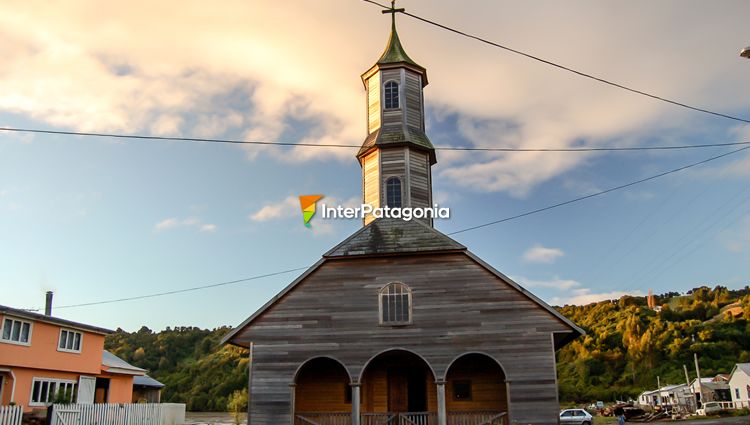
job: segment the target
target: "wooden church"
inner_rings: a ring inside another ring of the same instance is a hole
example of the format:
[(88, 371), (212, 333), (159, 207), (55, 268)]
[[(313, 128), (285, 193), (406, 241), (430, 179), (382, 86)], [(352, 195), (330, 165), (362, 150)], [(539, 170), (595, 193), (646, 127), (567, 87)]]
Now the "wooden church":
[[(224, 342), (250, 349), (249, 425), (442, 425), (557, 424), (559, 412), (555, 351), (584, 333), (579, 327), (449, 237), (434, 229), (431, 220), (367, 219), (361, 229), (323, 255), (319, 261), (224, 338)], [(375, 207), (432, 207), (431, 167), (436, 163), (435, 151), (425, 132), (423, 90), (428, 81), (426, 71), (406, 54), (397, 34), (394, 20), (385, 53), (362, 77), (366, 89), (368, 134), (357, 156), (362, 168), (363, 201)]]

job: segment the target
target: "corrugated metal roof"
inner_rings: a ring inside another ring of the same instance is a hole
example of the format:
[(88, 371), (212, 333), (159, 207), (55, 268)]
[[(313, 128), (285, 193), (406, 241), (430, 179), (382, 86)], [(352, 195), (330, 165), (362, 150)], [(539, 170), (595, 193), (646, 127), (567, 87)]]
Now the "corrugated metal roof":
[(140, 376), (135, 376), (133, 379), (133, 386), (145, 386), (147, 387), (162, 388), (166, 386), (164, 384), (151, 377), (147, 375)]
[(119, 373), (141, 375), (145, 374), (146, 370), (141, 368), (136, 367), (128, 363), (124, 360), (118, 357), (107, 350), (103, 350), (102, 359), (102, 365), (108, 367), (107, 371), (114, 373)]
[(59, 325), (66, 327), (102, 334), (109, 334), (114, 332), (114, 331), (107, 329), (71, 321), (52, 316), (36, 313), (30, 311), (18, 309), (6, 306), (0, 305), (0, 314), (5, 314), (20, 318), (22, 318)]

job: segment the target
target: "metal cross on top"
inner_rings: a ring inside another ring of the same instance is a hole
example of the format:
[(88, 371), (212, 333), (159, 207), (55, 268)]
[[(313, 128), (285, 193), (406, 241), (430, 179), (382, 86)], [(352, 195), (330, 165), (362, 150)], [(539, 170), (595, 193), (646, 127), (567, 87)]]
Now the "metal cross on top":
[(395, 0), (391, 0), (391, 5), (390, 9), (382, 10), (383, 15), (388, 13), (392, 14), (392, 20), (395, 25), (395, 14), (399, 12), (405, 12), (405, 8), (395, 8)]

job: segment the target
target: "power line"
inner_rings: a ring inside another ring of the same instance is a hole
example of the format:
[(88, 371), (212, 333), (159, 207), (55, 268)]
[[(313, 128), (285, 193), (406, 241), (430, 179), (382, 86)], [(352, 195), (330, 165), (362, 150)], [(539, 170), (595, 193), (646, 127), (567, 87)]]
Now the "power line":
[[(76, 304), (65, 305), (59, 306), (55, 306), (55, 309), (59, 309), (80, 307), (107, 304), (128, 301), (159, 297), (163, 296), (195, 291), (212, 288), (236, 284), (263, 278), (270, 277), (307, 269), (311, 266), (307, 266), (276, 272), (254, 276), (246, 278), (205, 285), (182, 289), (163, 292), (144, 295), (99, 301)], [(39, 311), (43, 308), (33, 308), (26, 311)]]
[[(593, 194), (577, 198), (509, 217), (474, 226), (446, 234), (453, 235), (513, 220), (556, 208), (629, 187), (713, 161), (745, 150), (750, 149), (750, 146), (748, 146), (700, 161), (633, 182), (615, 187)], [(306, 266), (242, 279), (200, 286), (145, 295), (68, 305), (56, 307), (56, 309), (89, 306), (144, 299), (201, 290), (211, 288), (235, 284), (288, 273), (304, 270), (311, 266)], [(38, 311), (42, 308), (28, 309), (31, 311)]]
[[(448, 31), (480, 42), (485, 44), (511, 52), (542, 63), (604, 84), (667, 103), (684, 108), (732, 120), (746, 123), (750, 123), (750, 120), (743, 118), (709, 110), (704, 108), (689, 105), (685, 103), (677, 101), (640, 90), (600, 77), (595, 76), (525, 52), (482, 38), (414, 14), (399, 9), (398, 12), (415, 19)], [(364, 1), (387, 9), (389, 7), (372, 0), (362, 0)]]
[(596, 193), (580, 197), (523, 213), (471, 227), (450, 233), (447, 235), (453, 235), (497, 224), (524, 217), (581, 201), (606, 194), (614, 191), (630, 187), (642, 183), (675, 173), (725, 157), (745, 150), (750, 148), (750, 147), (746, 147), (735, 150), (694, 163), (674, 169), (632, 182), (601, 191)]
[[(231, 139), (198, 138), (170, 136), (130, 135), (114, 133), (82, 132), (25, 128), (0, 127), (0, 131), (10, 132), (40, 134), (92, 137), (143, 140), (170, 141), (248, 145), (281, 146), (294, 147), (361, 148), (361, 145), (349, 144), (318, 144), (306, 142), (251, 141)], [(675, 150), (726, 147), (750, 145), (750, 141), (722, 143), (708, 144), (670, 145), (654, 146), (608, 147), (581, 147), (559, 148), (509, 148), (487, 147), (437, 146), (435, 150), (451, 151), (512, 152), (615, 152)]]

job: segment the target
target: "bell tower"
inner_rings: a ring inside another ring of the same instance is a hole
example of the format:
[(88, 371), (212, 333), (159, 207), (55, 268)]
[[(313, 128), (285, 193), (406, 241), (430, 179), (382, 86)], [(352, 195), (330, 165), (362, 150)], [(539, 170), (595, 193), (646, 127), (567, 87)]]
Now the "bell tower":
[[(374, 208), (391, 207), (432, 207), (431, 166), (436, 163), (435, 150), (425, 133), (423, 89), (428, 84), (426, 70), (407, 55), (398, 37), (394, 14), (405, 9), (396, 9), (392, 3), (391, 8), (382, 12), (392, 14), (391, 33), (385, 50), (377, 62), (361, 76), (367, 95), (367, 136), (357, 155), (362, 169), (362, 181), (363, 201)], [(363, 220), (366, 225), (375, 217), (368, 216)], [(423, 219), (426, 223), (432, 225), (432, 219)]]

